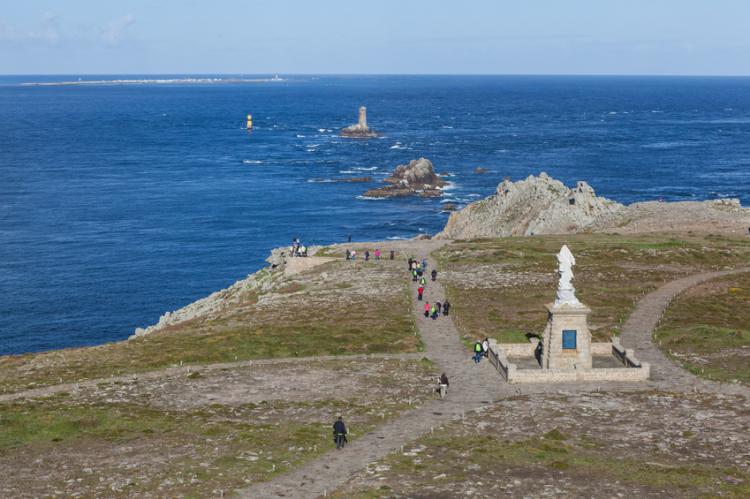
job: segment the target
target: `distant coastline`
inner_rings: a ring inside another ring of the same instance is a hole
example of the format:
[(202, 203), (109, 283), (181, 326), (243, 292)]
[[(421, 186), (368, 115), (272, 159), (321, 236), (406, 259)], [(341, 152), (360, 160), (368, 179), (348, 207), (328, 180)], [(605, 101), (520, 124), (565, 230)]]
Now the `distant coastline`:
[(250, 79), (244, 78), (170, 78), (148, 79), (123, 79), (101, 80), (75, 80), (52, 82), (24, 82), (19, 85), (23, 86), (66, 86), (89, 85), (132, 85), (155, 84), (216, 84), (239, 83), (257, 83), (280, 82), (287, 81), (284, 79), (276, 76), (271, 78), (254, 78)]

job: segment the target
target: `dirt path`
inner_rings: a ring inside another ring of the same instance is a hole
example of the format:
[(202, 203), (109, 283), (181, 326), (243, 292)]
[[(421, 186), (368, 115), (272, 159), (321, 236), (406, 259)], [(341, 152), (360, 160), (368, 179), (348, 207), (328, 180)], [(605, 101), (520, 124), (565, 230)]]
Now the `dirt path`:
[(653, 333), (666, 309), (675, 297), (690, 288), (706, 281), (729, 275), (750, 272), (750, 267), (723, 271), (709, 272), (692, 275), (669, 282), (642, 298), (623, 326), (620, 336), (625, 347), (634, 349), (637, 356), (640, 360), (651, 364), (651, 380), (662, 388), (682, 390), (698, 389), (714, 391), (719, 390), (724, 393), (750, 395), (750, 390), (746, 387), (714, 382), (696, 377), (668, 358), (653, 342)]
[[(490, 403), (496, 398), (513, 392), (513, 388), (503, 382), (487, 361), (474, 365), (470, 352), (462, 344), (450, 317), (440, 317), (436, 320), (423, 317), (423, 302), (417, 301), (416, 283), (411, 283), (413, 306), (416, 323), (425, 346), (425, 356), (436, 362), (439, 368), (447, 373), (451, 384), (448, 396), (444, 401), (438, 399), (383, 425), (374, 431), (358, 438), (342, 451), (334, 450), (300, 468), (269, 482), (252, 486), (239, 492), (242, 497), (268, 497), (307, 498), (325, 495), (344, 483), (359, 470), (397, 450), (404, 444), (436, 428), (452, 418), (460, 418), (466, 412)], [(446, 243), (441, 241), (426, 241), (414, 252), (418, 258), (428, 256), (428, 272), (436, 266), (436, 262), (427, 255)], [(444, 300), (445, 294), (438, 275), (437, 282), (427, 281), (425, 299), (431, 302)], [(408, 278), (405, 261), (395, 262), (403, 266), (404, 278)]]
[(187, 375), (192, 372), (221, 370), (255, 366), (271, 365), (289, 363), (301, 363), (334, 360), (356, 360), (379, 359), (408, 360), (417, 360), (423, 358), (425, 354), (419, 353), (383, 354), (334, 355), (322, 356), (260, 359), (225, 363), (186, 365), (179, 367), (172, 367), (151, 371), (87, 380), (75, 383), (68, 383), (27, 390), (6, 394), (0, 394), (0, 403), (26, 398), (37, 398), (65, 392), (73, 392), (79, 389), (105, 384), (132, 382), (136, 380), (151, 380), (183, 374)]

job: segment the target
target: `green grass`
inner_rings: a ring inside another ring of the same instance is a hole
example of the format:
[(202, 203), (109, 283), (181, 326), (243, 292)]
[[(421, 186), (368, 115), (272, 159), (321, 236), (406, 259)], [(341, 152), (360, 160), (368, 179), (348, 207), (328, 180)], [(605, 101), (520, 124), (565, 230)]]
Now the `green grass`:
[(735, 381), (750, 384), (750, 294), (750, 273), (727, 277), (700, 285), (677, 298), (667, 309), (654, 337), (657, 344), (671, 357), (696, 375), (719, 381)]
[[(367, 296), (361, 295), (349, 296), (352, 283), (336, 278), (336, 272), (349, 267), (344, 260), (323, 265), (313, 270), (311, 274), (326, 272), (330, 278), (312, 284), (280, 280), (275, 292), (286, 299), (297, 301), (268, 308), (257, 307), (259, 295), (253, 292), (245, 293), (240, 301), (223, 310), (215, 317), (184, 322), (167, 328), (161, 332), (129, 341), (107, 344), (99, 347), (63, 350), (37, 354), (0, 357), (0, 393), (35, 387), (151, 370), (182, 364), (199, 364), (263, 358), (371, 353), (395, 353), (420, 351), (422, 347), (410, 309), (411, 302), (405, 277), (397, 292)], [(325, 293), (341, 294), (341, 299), (333, 306), (307, 305), (305, 297)], [(376, 264), (359, 265), (360, 278), (366, 278), (368, 273), (385, 272), (386, 267)]]

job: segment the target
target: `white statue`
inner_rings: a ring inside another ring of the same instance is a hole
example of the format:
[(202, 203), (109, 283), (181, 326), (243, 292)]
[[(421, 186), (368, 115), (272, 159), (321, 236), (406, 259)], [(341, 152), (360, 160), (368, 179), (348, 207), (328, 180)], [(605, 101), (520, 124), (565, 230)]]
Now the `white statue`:
[(575, 295), (575, 289), (572, 284), (573, 275), (572, 268), (576, 263), (573, 255), (567, 245), (563, 245), (560, 251), (557, 255), (559, 280), (557, 294), (557, 298), (554, 304), (556, 306), (564, 305), (575, 306), (582, 306)]

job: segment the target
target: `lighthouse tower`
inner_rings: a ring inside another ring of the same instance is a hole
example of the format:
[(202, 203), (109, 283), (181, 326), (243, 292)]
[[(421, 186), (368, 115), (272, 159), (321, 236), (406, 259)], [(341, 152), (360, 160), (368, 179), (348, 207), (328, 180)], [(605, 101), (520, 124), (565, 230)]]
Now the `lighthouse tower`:
[(359, 110), (358, 125), (363, 129), (367, 129), (366, 107), (364, 106), (360, 106)]

